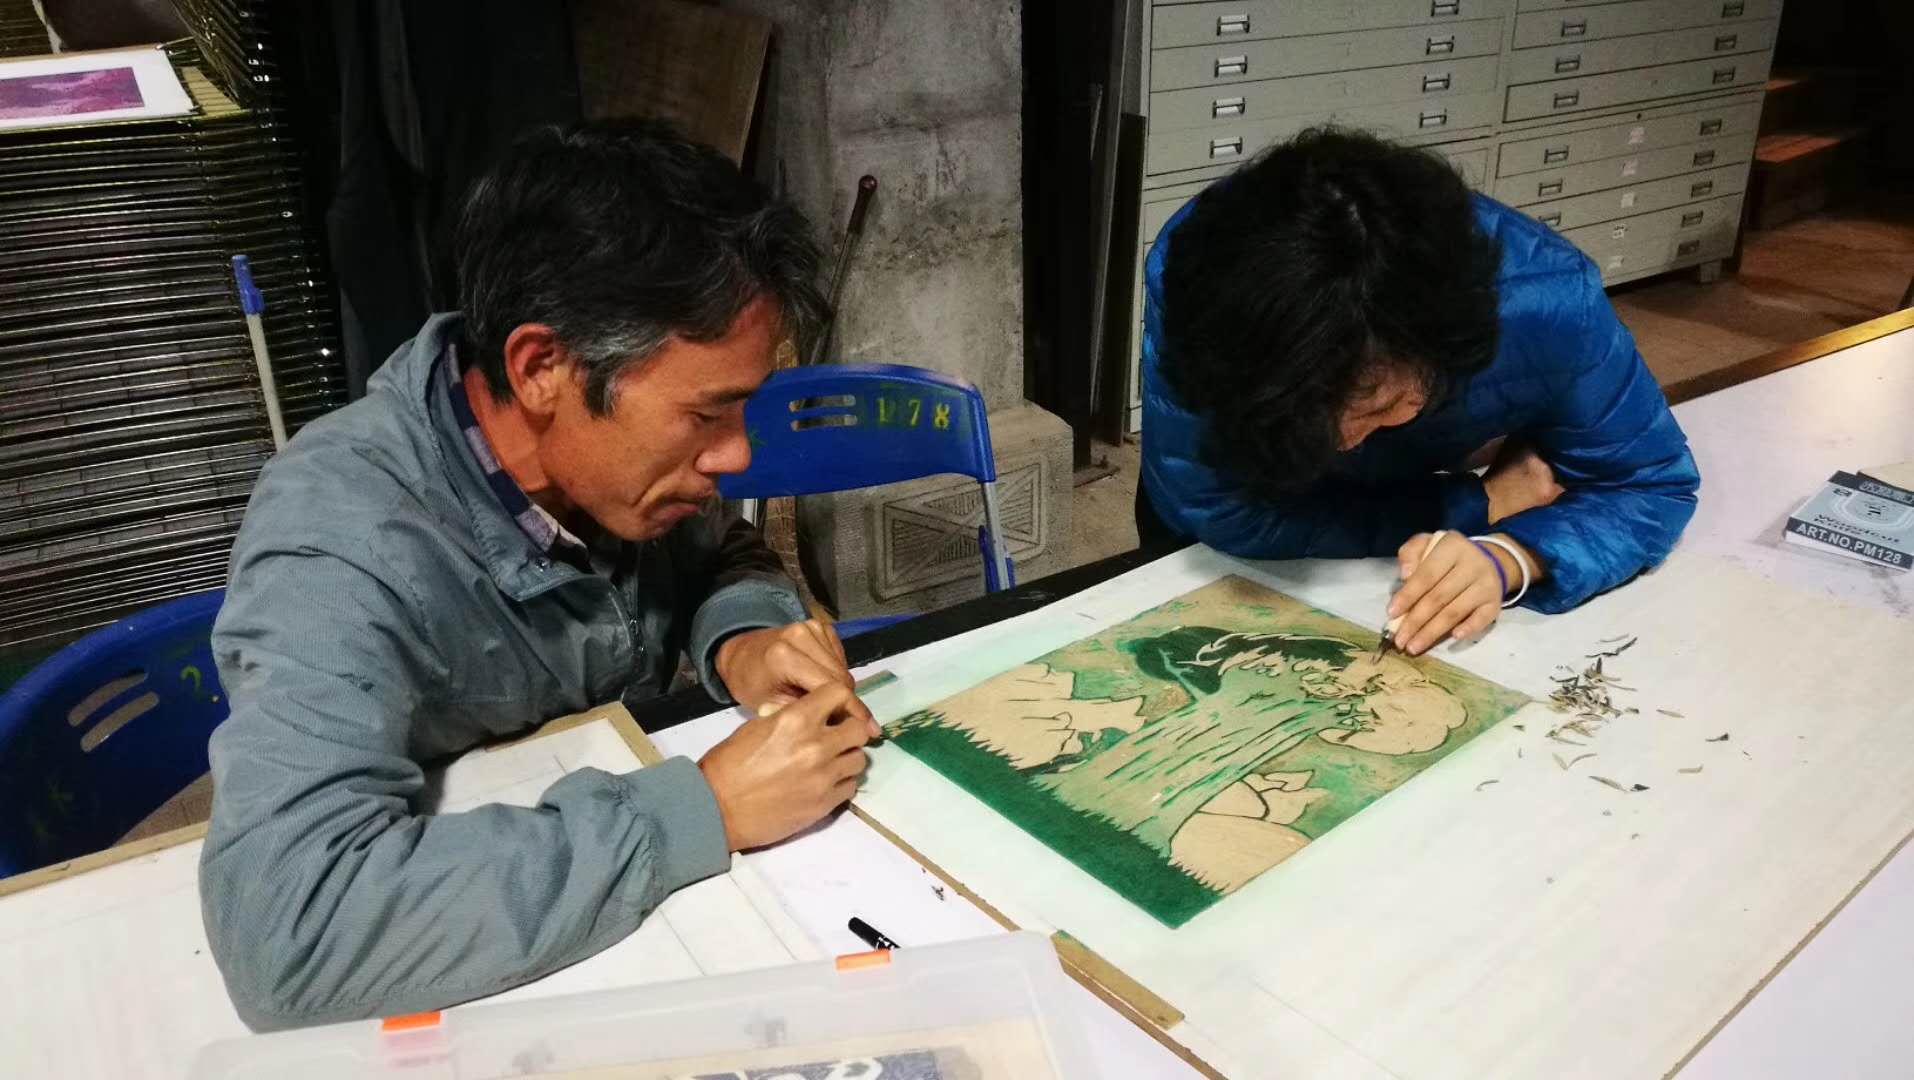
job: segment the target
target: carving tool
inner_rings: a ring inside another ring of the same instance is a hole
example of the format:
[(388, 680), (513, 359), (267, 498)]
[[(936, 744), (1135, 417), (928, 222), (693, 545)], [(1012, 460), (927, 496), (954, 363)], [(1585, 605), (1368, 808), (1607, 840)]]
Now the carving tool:
[[(1402, 621), (1402, 615), (1387, 619), (1379, 639), (1378, 644), (1372, 656), (1372, 661), (1379, 661), (1386, 652), (1392, 649), (1400, 651), (1401, 647), (1394, 639)], [(1447, 530), (1438, 530), (1431, 535), (1424, 548), (1417, 565), (1426, 560), (1440, 542), (1447, 534)]]

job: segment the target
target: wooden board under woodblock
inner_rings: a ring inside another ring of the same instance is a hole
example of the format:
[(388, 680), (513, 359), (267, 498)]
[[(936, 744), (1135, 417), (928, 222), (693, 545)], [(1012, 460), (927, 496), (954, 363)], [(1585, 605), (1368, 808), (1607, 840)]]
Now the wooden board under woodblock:
[[(1069, 933), (1184, 1016), (1168, 1034), (1229, 1077), (1657, 1076), (1678, 1066), (1904, 842), (1914, 824), (1914, 752), (1901, 737), (1914, 710), (1893, 688), (1894, 658), (1914, 650), (1914, 624), (1751, 576), (1722, 560), (1682, 553), (1640, 580), (1560, 616), (1512, 612), (1494, 634), (1452, 656), (1484, 678), (1541, 696), (1561, 664), (1587, 664), (1604, 641), (1641, 640), (1607, 669), (1628, 711), (1566, 748), (1553, 734), (1568, 718), (1536, 704), (1511, 717), (1181, 926), (1169, 928), (902, 749), (877, 746), (857, 806), (1016, 926)], [(1192, 548), (1017, 619), (887, 660), (899, 681), (867, 699), (881, 721), (903, 717), (1228, 573), (1244, 574), (1348, 619), (1374, 610), (1391, 568), (1369, 564), (1249, 564)]]
[[(93, 853), (6, 878), (0, 880), (0, 898), (9, 895), (204, 838), (209, 824), (204, 819), (167, 831), (137, 837)], [(643, 766), (659, 764), (664, 757), (621, 703), (614, 702), (549, 721), (522, 737), (480, 748), (482, 752), (495, 752), (576, 728), (600, 719), (606, 720)], [(211, 786), (198, 781), (187, 792), (195, 795), (191, 804), (210, 810)]]

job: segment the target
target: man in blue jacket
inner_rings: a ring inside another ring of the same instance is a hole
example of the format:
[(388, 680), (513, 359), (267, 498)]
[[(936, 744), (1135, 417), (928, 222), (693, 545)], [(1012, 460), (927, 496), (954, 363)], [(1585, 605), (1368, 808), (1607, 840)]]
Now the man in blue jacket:
[[(1441, 157), (1358, 133), (1318, 128), (1272, 150), (1209, 188), (1166, 223), (1147, 258), (1143, 386), (1145, 421), (1138, 522), (1144, 544), (1194, 539), (1231, 554), (1260, 558), (1397, 556), (1404, 583), (1388, 610), (1402, 619), (1395, 640), (1412, 653), (1486, 631), (1507, 603), (1552, 613), (1567, 610), (1661, 562), (1692, 515), (1699, 478), (1684, 436), (1606, 297), (1596, 267), (1565, 240), (1522, 214), (1471, 192)], [(1495, 439), (1507, 440), (1480, 478), (1464, 462)]]

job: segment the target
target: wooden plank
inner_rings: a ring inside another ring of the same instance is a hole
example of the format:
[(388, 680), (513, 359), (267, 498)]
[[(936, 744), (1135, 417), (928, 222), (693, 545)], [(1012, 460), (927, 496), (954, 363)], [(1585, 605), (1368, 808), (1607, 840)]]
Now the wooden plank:
[(1671, 383), (1663, 388), (1670, 405), (1678, 404), (1847, 349), (1914, 326), (1914, 309), (1904, 309), (1851, 327), (1789, 346), (1725, 367)]
[(116, 846), (98, 852), (0, 880), (0, 898), (40, 886), (200, 839), (206, 834), (208, 824), (204, 822)]
[(1852, 127), (1826, 132), (1789, 132), (1762, 136), (1758, 141), (1754, 159), (1762, 165), (1783, 165), (1811, 155), (1835, 148), (1860, 138), (1866, 132), (1865, 128)]
[(1854, 899), (1865, 888), (1914, 840), (1914, 831), (1910, 831), (1875, 867), (1844, 896), (1838, 904), (1816, 923), (1809, 933), (1793, 946), (1781, 960), (1726, 1014), (1664, 1076), (1664, 1080), (1678, 1074), (1770, 984)]
[(572, 17), (582, 108), (588, 120), (644, 117), (669, 122), (691, 138), (714, 147), (735, 162), (742, 162), (750, 135), (773, 26), (769, 19), (683, 0), (648, 0), (642, 4), (618, 0), (574, 0)]
[[(194, 824), (119, 844), (94, 853), (0, 880), (0, 898), (161, 850), (201, 839), (207, 834), (208, 822), (201, 821)], [(663, 756), (621, 703), (613, 702), (590, 710), (551, 720), (524, 736), (482, 748), (483, 752), (495, 752), (585, 725), (601, 718), (607, 720), (643, 765), (650, 766), (663, 760)]]
[[(1169, 1029), (1184, 1021), (1184, 1015), (1170, 1003), (1066, 933), (1058, 930), (1050, 937), (1062, 964), (1071, 977), (1196, 1071), (1213, 1080), (1224, 1080), (1221, 1074), (1169, 1034)], [(1022, 928), (998, 909), (925, 856), (888, 827), (853, 803), (849, 808), (851, 813), (999, 925), (1012, 932)]]
[[(1655, 628), (1648, 650), (1630, 652), (1624, 674), (1645, 708), (1679, 705), (1691, 719), (1618, 724), (1600, 737), (1604, 772), (1652, 785), (1653, 794), (1623, 795), (1561, 772), (1534, 752), (1543, 727), (1504, 725), (1357, 816), (1279, 873), (1265, 875), (1200, 920), (1171, 931), (1081, 880), (1052, 853), (908, 757), (878, 753), (860, 805), (1021, 923), (1065, 928), (1185, 1013), (1208, 1058), (1233, 1075), (1306, 1075), (1357, 1056), (1384, 1072), (1477, 1075), (1484, 1060), (1509, 1073), (1658, 1074), (1681, 1059), (1906, 836), (1914, 810), (1905, 785), (1914, 757), (1889, 752), (1895, 717), (1847, 710), (1842, 701), (1876, 700), (1867, 689), (1824, 683), (1803, 647), (1828, 657), (1853, 648), (1852, 669), (1879, 672), (1881, 657), (1904, 653), (1911, 627), (1868, 612), (1830, 610), (1817, 595), (1765, 584), (1704, 557), (1682, 556), (1639, 583), (1568, 614), (1524, 621), (1521, 639), (1492, 639), (1468, 651), (1471, 668), (1508, 686), (1545, 683), (1551, 663), (1637, 625)], [(1148, 590), (1136, 576), (1078, 595), (1044, 619), (1024, 619), (981, 648), (974, 641), (891, 661), (910, 693), (885, 701), (893, 714), (924, 707), (1004, 659), (1041, 654), (1058, 639), (1140, 606), (1173, 596), (1206, 565), (1174, 556), (1152, 567)], [(1380, 571), (1352, 563), (1334, 578), (1281, 563), (1231, 569), (1268, 574), (1327, 611), (1363, 611), (1387, 590)], [(1778, 637), (1740, 628), (1716, 602), (1727, 594), (1794, 632)], [(1809, 835), (1784, 876), (1771, 873), (1776, 831)], [(1288, 1030), (1242, 1020), (1267, 1000), (1290, 1006)], [(1815, 788), (1840, 788), (1841, 803), (1815, 802)], [(1631, 1030), (1631, 1041), (1602, 1042), (1601, 1030)], [(1732, 750), (1704, 742), (1732, 729)], [(1456, 1002), (1466, 1002), (1470, 1023), (1456, 1025)], [(1326, 1032), (1314, 1045), (1293, 1035)]]

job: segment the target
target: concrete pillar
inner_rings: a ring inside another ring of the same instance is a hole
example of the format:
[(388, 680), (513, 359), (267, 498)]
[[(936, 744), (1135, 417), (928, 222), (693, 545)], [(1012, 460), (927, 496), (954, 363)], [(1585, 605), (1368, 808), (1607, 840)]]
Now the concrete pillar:
[[(1021, 581), (1067, 566), (1072, 453), (1068, 425), (1023, 398), (1021, 183), (1021, 48), (1018, 0), (732, 0), (727, 6), (762, 14), (778, 23), (756, 161), (765, 180), (781, 177), (788, 195), (813, 218), (834, 261), (860, 175), (875, 175), (880, 184), (847, 280), (829, 363), (906, 363), (955, 375), (979, 386), (989, 407), (1007, 541)], [(982, 592), (974, 534), (983, 513), (975, 483), (946, 477), (800, 501), (798, 521), (814, 586), (846, 617), (884, 612), (927, 610)]]

